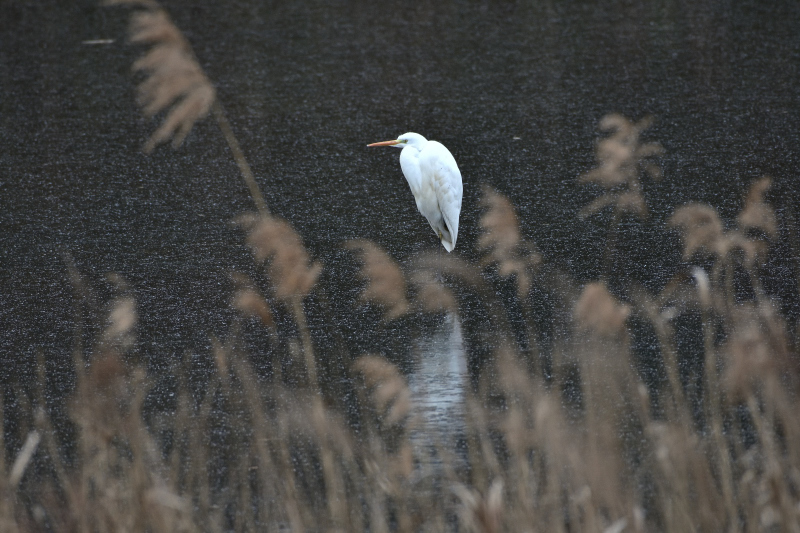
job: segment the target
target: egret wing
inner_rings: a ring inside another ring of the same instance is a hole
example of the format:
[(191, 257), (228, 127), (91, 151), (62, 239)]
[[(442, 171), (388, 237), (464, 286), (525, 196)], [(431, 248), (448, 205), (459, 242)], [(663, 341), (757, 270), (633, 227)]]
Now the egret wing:
[(429, 141), (422, 155), (423, 163), (429, 170), (433, 177), (433, 184), (441, 215), (450, 237), (449, 241), (443, 236), (442, 243), (448, 251), (452, 251), (456, 244), (463, 191), (462, 178), (454, 158), (447, 148), (435, 141)]

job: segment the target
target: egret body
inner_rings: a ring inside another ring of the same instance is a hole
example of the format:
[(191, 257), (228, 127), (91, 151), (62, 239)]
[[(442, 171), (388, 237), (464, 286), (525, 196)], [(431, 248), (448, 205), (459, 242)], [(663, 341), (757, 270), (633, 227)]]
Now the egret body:
[(451, 252), (456, 245), (463, 190), (461, 175), (455, 160), (449, 150), (439, 142), (431, 141), (416, 133), (410, 132), (400, 136), (395, 140), (374, 143), (367, 146), (394, 146), (402, 149), (400, 160), (401, 168), (415, 199), (418, 210), (427, 220), (447, 251)]

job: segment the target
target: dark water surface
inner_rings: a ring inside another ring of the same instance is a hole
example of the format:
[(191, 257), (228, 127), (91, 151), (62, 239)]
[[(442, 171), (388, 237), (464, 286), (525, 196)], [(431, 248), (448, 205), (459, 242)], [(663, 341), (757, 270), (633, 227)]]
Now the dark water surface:
[[(780, 209), (797, 203), (800, 123), (800, 3), (747, 1), (567, 2), (251, 2), (171, 1), (164, 4), (193, 45), (200, 62), (212, 80), (272, 210), (291, 221), (333, 282), (352, 271), (352, 257), (339, 247), (347, 238), (371, 238), (400, 260), (439, 245), (417, 210), (399, 168), (397, 151), (366, 149), (364, 145), (412, 130), (442, 142), (453, 152), (464, 177), (464, 200), (457, 253), (474, 255), (480, 183), (489, 183), (511, 198), (523, 219), (523, 230), (550, 260), (564, 264), (580, 279), (596, 278), (607, 219), (578, 220), (577, 211), (598, 193), (575, 180), (593, 165), (597, 121), (608, 112), (620, 112), (635, 120), (650, 114), (657, 120), (646, 136), (664, 145), (664, 180), (645, 184), (651, 220), (628, 228), (632, 242), (653, 242), (631, 254), (631, 274), (656, 289), (672, 274), (678, 254), (677, 239), (662, 228), (675, 207), (691, 200), (710, 202), (729, 220), (738, 212), (746, 184), (765, 173), (775, 177), (774, 201)], [(65, 260), (68, 254), (102, 302), (106, 297), (105, 273), (118, 272), (126, 279), (139, 303), (141, 351), (156, 368), (185, 352), (206, 352), (211, 334), (224, 335), (230, 323), (231, 270), (252, 270), (251, 258), (231, 220), (252, 205), (222, 137), (212, 121), (201, 122), (178, 151), (162, 148), (147, 157), (139, 149), (157, 124), (139, 117), (130, 66), (141, 50), (125, 44), (126, 9), (97, 7), (93, 2), (31, 2), (1, 0), (0, 7), (0, 369), (4, 385), (32, 378), (37, 354), (45, 355), (54, 370), (68, 361), (74, 328), (71, 293)], [(54, 387), (67, 386), (70, 376), (54, 371)], [(115, 39), (108, 45), (83, 44), (92, 39)], [(794, 283), (788, 278), (775, 281), (776, 290)]]

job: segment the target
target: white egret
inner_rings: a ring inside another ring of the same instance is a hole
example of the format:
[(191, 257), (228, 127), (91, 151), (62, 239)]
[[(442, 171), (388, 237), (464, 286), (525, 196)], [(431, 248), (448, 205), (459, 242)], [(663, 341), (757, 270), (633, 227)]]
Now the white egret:
[(461, 175), (455, 160), (447, 148), (438, 142), (430, 141), (418, 133), (409, 132), (400, 136), (395, 140), (374, 143), (367, 146), (393, 146), (401, 148), (400, 163), (402, 171), (409, 185), (419, 211), (428, 221), (444, 247), (450, 253), (456, 245), (463, 190)]

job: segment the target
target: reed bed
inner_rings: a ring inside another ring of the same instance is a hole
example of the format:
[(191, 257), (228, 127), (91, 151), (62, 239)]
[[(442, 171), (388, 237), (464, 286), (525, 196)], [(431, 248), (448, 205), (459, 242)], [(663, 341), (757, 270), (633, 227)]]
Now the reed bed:
[[(337, 321), (330, 309), (323, 266), (314, 260), (290, 222), (271, 215), (245, 164), (239, 164), (257, 209), (236, 219), (261, 274), (258, 279), (234, 272), (230, 304), (239, 312), (226, 337), (212, 339), (212, 367), (199, 384), (193, 356), (174, 362), (167, 378), (175, 386), (167, 397), (139, 360), (136, 328), (141, 310), (122, 279), (111, 278), (116, 291), (94, 327), (85, 316), (87, 294), (80, 273), (70, 266), (76, 301), (76, 339), (71, 363), (76, 384), (63, 411), (48, 404), (40, 387), (18, 392), (15, 431), (6, 430), (0, 462), (0, 528), (4, 531), (508, 531), (573, 532), (800, 531), (800, 443), (796, 327), (761, 281), (765, 262), (781, 231), (797, 231), (776, 215), (768, 200), (769, 177), (755, 181), (744, 196), (739, 217), (725, 224), (711, 205), (679, 205), (668, 223), (682, 238), (684, 265), (657, 295), (628, 279), (610, 288), (605, 276), (583, 285), (545, 257), (529, 239), (511, 201), (495, 189), (483, 188), (477, 263), (459, 256), (426, 251), (401, 265), (375, 243), (363, 240), (344, 243), (361, 269), (361, 304), (381, 310), (366, 328), (414, 335), (417, 323), (449, 312), (463, 325), (469, 376), (462, 443), (439, 442), (434, 457), (412, 439), (415, 400), (392, 349), (355, 352), (336, 338)], [(131, 40), (156, 44), (134, 68), (151, 74), (139, 90), (145, 114), (151, 115), (178, 101), (145, 150), (171, 139), (177, 143), (217, 104), (213, 89), (183, 37), (156, 3), (135, 1)], [(583, 210), (586, 217), (606, 208), (614, 210), (604, 258), (607, 266), (614, 263), (620, 219), (648, 215), (640, 178), (661, 176), (655, 161), (662, 147), (640, 140), (649, 123), (612, 115), (601, 120), (597, 167), (575, 182), (598, 184), (605, 192)], [(631, 335), (635, 325), (652, 332), (656, 347), (646, 364), (664, 371), (645, 373)], [(699, 352), (688, 354), (679, 346), (678, 327), (698, 339)], [(244, 330), (258, 332), (258, 349), (245, 340)], [(233, 135), (222, 114), (215, 115), (225, 136)], [(44, 364), (39, 365), (38, 383), (45, 383)]]

